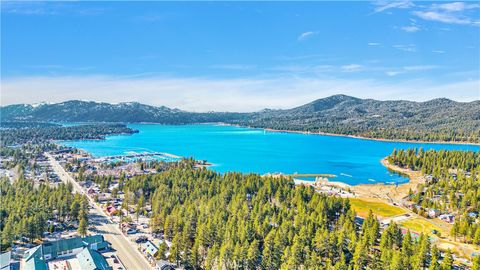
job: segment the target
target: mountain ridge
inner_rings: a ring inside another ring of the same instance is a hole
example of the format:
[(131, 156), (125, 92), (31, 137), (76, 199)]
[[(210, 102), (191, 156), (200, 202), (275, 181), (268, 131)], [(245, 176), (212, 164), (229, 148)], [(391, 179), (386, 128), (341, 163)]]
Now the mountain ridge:
[(439, 98), (421, 102), (402, 100), (389, 100), (383, 101), (372, 99), (365, 99), (339, 94), (315, 100), (309, 103), (289, 109), (265, 109), (260, 111), (247, 113), (229, 112), (192, 112), (160, 106), (155, 106), (134, 102), (125, 102), (114, 104), (103, 102), (72, 100), (58, 103), (34, 105), (19, 104), (0, 107), (1, 122), (14, 121), (60, 122), (118, 122), (131, 123), (148, 122), (164, 124), (185, 124), (218, 122), (246, 126), (284, 130), (331, 133), (345, 135), (353, 135), (374, 138), (437, 141), (453, 141), (478, 142), (480, 135), (480, 101), (459, 102), (444, 98)]

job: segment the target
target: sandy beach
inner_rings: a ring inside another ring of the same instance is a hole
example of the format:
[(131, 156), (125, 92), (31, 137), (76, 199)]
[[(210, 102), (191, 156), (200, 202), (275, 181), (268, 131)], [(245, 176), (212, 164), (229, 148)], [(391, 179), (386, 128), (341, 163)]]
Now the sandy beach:
[(382, 165), (394, 171), (407, 175), (410, 179), (409, 182), (397, 185), (386, 184), (382, 183), (371, 184), (349, 185), (345, 183), (336, 181), (310, 181), (298, 179), (293, 179), (297, 185), (307, 185), (319, 187), (324, 186), (337, 187), (350, 192), (357, 198), (369, 200), (381, 201), (392, 204), (393, 203), (400, 205), (409, 192), (409, 190), (415, 191), (419, 184), (425, 183), (425, 179), (421, 172), (411, 170), (398, 167), (398, 166), (390, 164), (386, 158), (381, 160)]
[(386, 202), (399, 204), (408, 194), (410, 189), (415, 191), (418, 185), (425, 182), (425, 179), (421, 173), (422, 172), (413, 171), (396, 166), (389, 163), (386, 158), (381, 160), (382, 165), (390, 169), (404, 174), (408, 176), (410, 180), (409, 182), (397, 185), (393, 185), (380, 183), (374, 184), (363, 184), (352, 186), (339, 182), (329, 182), (324, 185), (336, 186), (345, 189), (351, 190), (357, 198), (372, 199), (379, 199)]

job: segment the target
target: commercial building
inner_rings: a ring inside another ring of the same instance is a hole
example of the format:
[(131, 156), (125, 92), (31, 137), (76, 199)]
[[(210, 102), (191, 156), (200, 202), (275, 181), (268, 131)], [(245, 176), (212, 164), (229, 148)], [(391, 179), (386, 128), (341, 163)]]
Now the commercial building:
[[(58, 240), (50, 242), (46, 242), (27, 251), (26, 252), (24, 258), (25, 265), (24, 269), (29, 270), (47, 270), (48, 268), (47, 263), (53, 260), (77, 257), (83, 269), (90, 269), (107, 270), (111, 268), (105, 268), (106, 262), (102, 255), (98, 252), (109, 250), (109, 243), (105, 241), (102, 235), (92, 235), (94, 236), (78, 237)], [(91, 268), (92, 262), (96, 268)], [(85, 263), (85, 266), (81, 263)]]

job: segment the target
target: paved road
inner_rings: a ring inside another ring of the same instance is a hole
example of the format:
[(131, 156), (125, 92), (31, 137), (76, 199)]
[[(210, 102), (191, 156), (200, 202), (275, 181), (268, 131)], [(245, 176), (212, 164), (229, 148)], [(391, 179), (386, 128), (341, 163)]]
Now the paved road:
[[(90, 231), (103, 234), (106, 240), (112, 244), (113, 249), (115, 249), (120, 260), (124, 265), (127, 270), (143, 270), (152, 269), (152, 268), (146, 259), (132, 244), (121, 232), (116, 223), (112, 223), (107, 215), (99, 208), (97, 204), (93, 202), (91, 198), (88, 195), (87, 197), (93, 207), (89, 213), (89, 222), (96, 227)], [(68, 183), (68, 182), (72, 183), (74, 191), (81, 194), (85, 194), (81, 187), (63, 168), (49, 153), (45, 153), (53, 169), (63, 182)]]

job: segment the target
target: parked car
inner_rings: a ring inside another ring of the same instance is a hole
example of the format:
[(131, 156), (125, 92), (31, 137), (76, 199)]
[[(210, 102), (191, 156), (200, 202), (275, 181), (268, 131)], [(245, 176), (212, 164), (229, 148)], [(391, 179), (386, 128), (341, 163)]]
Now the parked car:
[(137, 243), (144, 243), (148, 241), (148, 238), (145, 236), (141, 236), (139, 237), (134, 241)]
[(126, 233), (129, 234), (136, 234), (137, 232), (137, 230), (132, 228), (128, 229)]
[(151, 235), (155, 238), (157, 238), (164, 239), (164, 235), (160, 233), (154, 233)]

